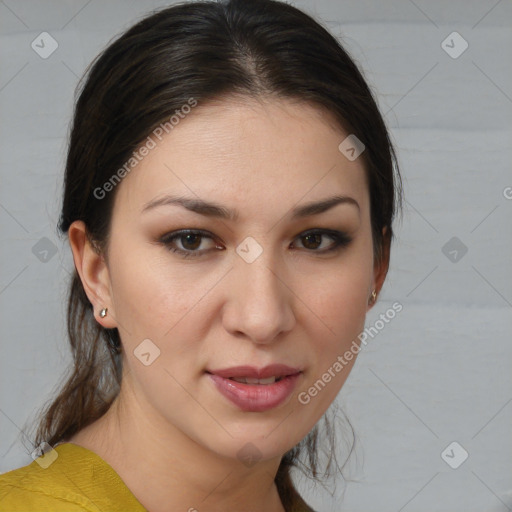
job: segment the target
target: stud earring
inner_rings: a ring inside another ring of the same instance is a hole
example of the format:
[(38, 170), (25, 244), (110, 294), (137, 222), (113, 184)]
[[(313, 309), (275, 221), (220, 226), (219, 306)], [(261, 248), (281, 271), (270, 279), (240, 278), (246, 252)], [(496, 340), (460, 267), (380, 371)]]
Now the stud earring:
[(376, 290), (374, 289), (371, 294), (370, 299), (368, 303), (370, 305), (374, 303), (375, 303), (377, 296)]
[(107, 316), (108, 308), (103, 308), (102, 310), (101, 308), (99, 315), (101, 318), (105, 318)]

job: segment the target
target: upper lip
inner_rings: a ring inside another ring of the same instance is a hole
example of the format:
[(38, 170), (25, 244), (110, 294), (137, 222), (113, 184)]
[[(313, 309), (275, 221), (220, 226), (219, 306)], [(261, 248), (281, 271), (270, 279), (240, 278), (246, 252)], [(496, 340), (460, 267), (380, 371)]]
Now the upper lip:
[(250, 366), (240, 366), (222, 369), (208, 370), (208, 373), (214, 374), (226, 378), (241, 378), (245, 377), (252, 378), (263, 379), (271, 377), (280, 377), (297, 374), (303, 371), (299, 368), (293, 367), (282, 364), (272, 364), (261, 368)]

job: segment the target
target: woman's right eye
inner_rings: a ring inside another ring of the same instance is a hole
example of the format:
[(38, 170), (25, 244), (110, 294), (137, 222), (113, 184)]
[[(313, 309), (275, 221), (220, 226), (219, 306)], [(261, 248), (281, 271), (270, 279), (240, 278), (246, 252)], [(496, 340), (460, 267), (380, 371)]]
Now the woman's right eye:
[[(169, 250), (179, 254), (186, 258), (191, 257), (197, 257), (202, 255), (206, 252), (208, 252), (213, 248), (198, 250), (206, 238), (213, 242), (213, 238), (210, 233), (199, 230), (194, 230), (188, 229), (186, 230), (181, 230), (169, 233), (160, 238), (160, 242)], [(217, 244), (215, 247), (219, 248)]]

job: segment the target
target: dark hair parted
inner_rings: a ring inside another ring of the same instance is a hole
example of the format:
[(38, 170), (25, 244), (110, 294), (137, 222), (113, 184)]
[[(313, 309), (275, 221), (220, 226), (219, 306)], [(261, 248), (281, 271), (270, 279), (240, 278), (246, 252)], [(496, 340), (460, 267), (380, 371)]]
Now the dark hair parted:
[[(133, 26), (108, 46), (91, 64), (79, 85), (67, 156), (62, 210), (59, 227), (66, 234), (71, 223), (79, 219), (85, 223), (90, 239), (101, 252), (106, 247), (116, 188), (99, 199), (96, 193), (132, 156), (153, 130), (172, 116), (193, 98), (199, 105), (236, 95), (255, 98), (292, 99), (308, 103), (330, 113), (347, 133), (356, 135), (366, 146), (362, 154), (369, 186), (372, 231), (375, 257), (380, 259), (393, 238), (392, 223), (401, 206), (402, 189), (396, 156), (385, 125), (372, 94), (359, 69), (334, 36), (309, 16), (291, 5), (271, 0), (233, 0), (218, 2), (187, 2), (153, 13)], [(121, 375), (120, 338), (117, 329), (105, 329), (95, 321), (91, 305), (75, 270), (70, 287), (67, 324), (74, 364), (59, 394), (44, 410), (34, 444), (45, 441), (52, 445), (64, 441), (105, 413), (118, 393)], [(275, 481), (287, 512), (303, 503), (291, 481), (290, 470), (297, 462), (299, 454), (306, 447), (313, 476), (317, 476), (316, 461), (317, 427), (301, 443), (284, 455)]]

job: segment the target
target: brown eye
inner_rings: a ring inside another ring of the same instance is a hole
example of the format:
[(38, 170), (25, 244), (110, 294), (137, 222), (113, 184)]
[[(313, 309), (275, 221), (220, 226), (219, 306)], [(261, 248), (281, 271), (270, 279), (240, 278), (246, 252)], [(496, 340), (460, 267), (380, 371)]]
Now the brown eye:
[[(301, 242), (302, 246), (309, 251), (321, 254), (337, 250), (348, 245), (352, 239), (347, 234), (340, 231), (315, 229), (302, 234), (298, 238)], [(328, 244), (329, 238), (331, 242), (330, 245), (325, 245), (326, 240)]]
[(194, 234), (186, 234), (179, 237), (178, 237), (181, 242), (182, 246), (187, 250), (196, 250), (200, 245), (202, 241), (202, 235)]
[(308, 249), (317, 249), (319, 245), (321, 245), (323, 235), (317, 233), (315, 234), (309, 234), (305, 236), (302, 237), (303, 243), (304, 246)]
[[(212, 248), (219, 248), (213, 241), (213, 236), (209, 233), (198, 230), (181, 230), (175, 232), (169, 233), (161, 237), (159, 241), (169, 250), (177, 253), (185, 257), (197, 257), (212, 250)], [(211, 241), (209, 248), (206, 242), (206, 241)], [(206, 245), (206, 247), (199, 248)]]

